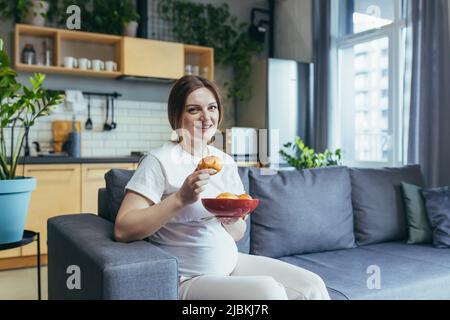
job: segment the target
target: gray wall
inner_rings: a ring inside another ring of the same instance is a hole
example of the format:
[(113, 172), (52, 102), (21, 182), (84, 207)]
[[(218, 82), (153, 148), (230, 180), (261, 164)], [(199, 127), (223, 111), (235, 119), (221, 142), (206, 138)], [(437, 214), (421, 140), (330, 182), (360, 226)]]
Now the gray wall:
[(278, 0), (276, 3), (276, 15), (275, 19), (276, 23), (275, 48), (275, 56), (278, 58), (291, 59), (303, 62), (312, 62), (312, 0)]

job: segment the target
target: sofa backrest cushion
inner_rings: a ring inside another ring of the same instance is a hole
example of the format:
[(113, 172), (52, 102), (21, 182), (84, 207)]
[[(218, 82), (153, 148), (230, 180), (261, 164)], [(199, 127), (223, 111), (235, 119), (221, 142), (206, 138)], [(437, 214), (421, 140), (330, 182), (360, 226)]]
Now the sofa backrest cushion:
[(109, 220), (114, 223), (122, 202), (125, 196), (124, 188), (133, 175), (135, 170), (119, 169), (112, 169), (105, 174), (106, 187), (108, 198), (109, 216)]
[(110, 221), (110, 215), (108, 202), (108, 196), (106, 188), (100, 188), (98, 191), (98, 207), (97, 212), (99, 216), (109, 221)]
[(330, 167), (324, 168), (296, 171), (280, 171), (273, 175), (264, 175), (261, 170), (254, 168), (250, 170), (249, 176), (251, 196), (261, 200), (258, 208), (252, 213), (251, 240), (251, 253), (276, 258), (307, 253), (353, 248), (355, 247), (355, 240), (353, 230), (353, 216), (351, 198), (351, 186), (348, 168), (344, 167)]
[(401, 191), (401, 181), (423, 187), (424, 184), (420, 166), (414, 165), (398, 168), (365, 169), (351, 168), (350, 171), (352, 190), (352, 199), (354, 215), (355, 231), (356, 240), (358, 245), (366, 245), (398, 240), (403, 240), (407, 238), (406, 215), (404, 209)]
[[(251, 215), (247, 218), (246, 223), (247, 221), (247, 226), (246, 231), (242, 239), (240, 240), (236, 243), (238, 248), (239, 252), (246, 253), (246, 254), (250, 253), (250, 241), (251, 219)], [(249, 168), (245, 167), (239, 167), (238, 170), (239, 174), (245, 190), (247, 194), (251, 194), (251, 193), (249, 189), (249, 178), (248, 174), (249, 172)]]

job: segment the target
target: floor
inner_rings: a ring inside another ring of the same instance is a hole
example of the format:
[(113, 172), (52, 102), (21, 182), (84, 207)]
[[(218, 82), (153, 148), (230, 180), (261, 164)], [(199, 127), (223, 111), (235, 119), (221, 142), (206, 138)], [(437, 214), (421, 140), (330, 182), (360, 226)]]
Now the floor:
[[(0, 271), (0, 300), (37, 300), (37, 272), (36, 268), (26, 268), (22, 269)], [(47, 277), (47, 267), (45, 266), (41, 268), (41, 284), (42, 300), (48, 300)]]

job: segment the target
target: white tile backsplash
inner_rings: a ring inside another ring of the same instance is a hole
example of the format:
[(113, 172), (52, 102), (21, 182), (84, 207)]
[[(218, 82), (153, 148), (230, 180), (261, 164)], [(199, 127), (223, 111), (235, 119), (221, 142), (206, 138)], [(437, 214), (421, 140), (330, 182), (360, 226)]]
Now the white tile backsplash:
[[(114, 120), (117, 124), (117, 128), (113, 131), (105, 132), (103, 130), (106, 114), (106, 103), (105, 99), (97, 99), (91, 98), (91, 119), (93, 123), (93, 130), (87, 131), (83, 128), (88, 114), (87, 107), (84, 113), (76, 114), (76, 120), (81, 122), (82, 131), (81, 133), (82, 145), (81, 155), (84, 157), (129, 156), (132, 151), (147, 151), (151, 148), (158, 147), (169, 139), (172, 131), (167, 118), (167, 103), (130, 101), (118, 100), (115, 104)], [(34, 148), (33, 141), (37, 141), (41, 144), (47, 145), (52, 139), (52, 129), (51, 125), (54, 120), (72, 120), (72, 112), (68, 111), (63, 104), (57, 107), (56, 111), (47, 117), (39, 118), (34, 126), (30, 129), (29, 140), (30, 148)], [(108, 123), (111, 123), (111, 106), (110, 106)]]

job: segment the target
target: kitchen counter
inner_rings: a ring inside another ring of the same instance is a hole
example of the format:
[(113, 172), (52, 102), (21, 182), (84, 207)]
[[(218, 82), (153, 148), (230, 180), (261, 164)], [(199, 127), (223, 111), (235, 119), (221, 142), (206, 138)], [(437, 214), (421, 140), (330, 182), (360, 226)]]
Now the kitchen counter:
[(74, 158), (70, 157), (50, 156), (43, 156), (41, 157), (27, 157), (25, 158), (20, 156), (18, 164), (21, 165), (23, 164), (25, 159), (25, 164), (66, 164), (89, 163), (138, 163), (141, 157), (135, 156), (111, 157), (88, 157)]

